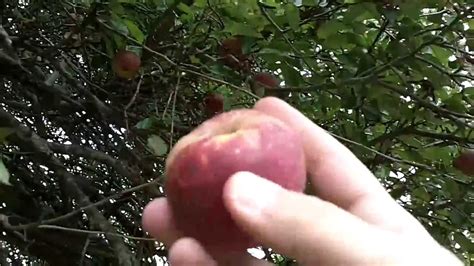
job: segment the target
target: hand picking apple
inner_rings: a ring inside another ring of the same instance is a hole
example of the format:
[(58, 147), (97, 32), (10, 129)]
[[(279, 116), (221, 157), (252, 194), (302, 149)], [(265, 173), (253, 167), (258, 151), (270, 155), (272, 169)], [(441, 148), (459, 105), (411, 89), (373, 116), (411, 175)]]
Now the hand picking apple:
[(241, 109), (225, 113), (207, 121), (177, 143), (167, 158), (166, 171), (166, 190), (173, 213), (177, 227), (185, 234), (196, 239), (206, 247), (210, 252), (217, 254), (241, 251), (258, 244), (249, 236), (241, 231), (235, 223), (224, 205), (223, 196), (224, 183), (234, 174), (243, 171), (248, 171), (259, 175), (279, 184), (286, 189), (301, 192), (305, 188), (306, 180), (306, 172), (303, 147), (298, 134), (285, 124), (279, 120), (256, 110)]
[[(170, 153), (167, 162), (167, 198), (156, 199), (147, 205), (143, 214), (143, 225), (145, 230), (169, 247), (169, 258), (171, 265), (271, 265), (248, 255), (246, 248), (261, 245), (293, 258), (303, 265), (463, 265), (456, 257), (437, 243), (414, 217), (395, 202), (375, 177), (347, 148), (291, 106), (276, 98), (268, 97), (260, 100), (252, 109), (221, 114), (208, 121), (180, 140)], [(306, 172), (316, 196), (302, 194), (306, 181)]]

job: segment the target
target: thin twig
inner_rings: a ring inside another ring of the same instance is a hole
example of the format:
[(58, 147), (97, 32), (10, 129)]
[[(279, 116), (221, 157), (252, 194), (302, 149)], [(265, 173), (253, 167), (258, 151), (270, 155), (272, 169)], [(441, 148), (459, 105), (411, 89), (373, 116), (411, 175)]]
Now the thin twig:
[[(177, 63), (173, 61), (165, 55), (153, 50), (145, 45), (143, 45), (134, 39), (125, 34), (124, 34), (101, 21), (99, 21), (99, 23), (108, 29), (118, 34), (140, 46), (145, 50), (149, 52), (162, 58), (173, 66), (176, 67), (182, 67)], [(188, 68), (184, 68), (184, 66), (181, 70), (185, 72), (186, 72), (200, 76), (205, 78), (231, 87), (249, 95), (257, 99), (259, 99), (259, 97), (251, 92), (230, 83), (213, 77), (207, 75), (190, 69)]]
[(459, 86), (463, 87), (462, 86), (462, 83), (456, 80), (454, 75), (448, 72), (444, 68), (429, 60), (418, 55), (415, 55), (415, 59), (416, 59), (425, 63), (429, 65), (436, 69), (441, 73), (447, 76)]
[(433, 111), (437, 113), (442, 114), (463, 118), (471, 120), (474, 120), (474, 116), (467, 114), (458, 113), (441, 107), (437, 106), (430, 102), (425, 101), (419, 97), (407, 91), (405, 91), (395, 85), (390, 84), (382, 81), (378, 81), (378, 84), (401, 95), (406, 96), (408, 96), (417, 101), (420, 105)]
[(303, 61), (308, 68), (314, 73), (318, 73), (317, 72), (309, 62), (301, 54), (296, 48), (287, 36), (285, 32), (283, 30), (277, 23), (277, 22), (272, 19), (266, 10), (264, 5), (263, 5), (259, 3), (259, 7), (261, 11), (264, 16), (280, 33), (296, 55), (300, 56)]
[(170, 140), (170, 142), (169, 144), (171, 148), (173, 145), (174, 126), (175, 115), (176, 109), (176, 104), (178, 92), (181, 80), (181, 70), (180, 72), (178, 68), (177, 75), (177, 81), (174, 92), (173, 99), (172, 109), (171, 120)]
[(449, 24), (443, 27), (440, 33), (422, 44), (410, 53), (392, 60), (391, 61), (379, 66), (377, 65), (367, 70), (362, 73), (357, 77), (353, 78), (354, 81), (363, 81), (369, 79), (378, 75), (389, 68), (401, 62), (406, 59), (414, 56), (427, 46), (431, 45), (435, 43), (441, 39), (441, 35), (448, 30), (462, 18), (458, 16), (452, 20)]
[(374, 48), (375, 50), (376, 45), (379, 41), (381, 38), (383, 34), (386, 30), (388, 25), (389, 25), (389, 21), (388, 19), (384, 19), (380, 29), (376, 37), (369, 48), (367, 52), (369, 54), (371, 54), (373, 50)]
[(157, 184), (161, 178), (156, 178), (156, 179), (148, 183), (136, 186), (129, 189), (124, 190), (118, 193), (108, 197), (89, 205), (80, 208), (76, 210), (60, 216), (53, 218), (37, 222), (12, 226), (9, 226), (8, 229), (15, 230), (24, 230), (46, 224), (53, 224), (72, 217), (84, 211), (89, 209), (94, 208), (107, 203), (124, 195), (125, 194), (134, 192), (142, 190), (149, 186)]
[[(75, 176), (69, 172), (67, 168), (48, 146), (48, 141), (42, 138), (28, 127), (17, 120), (16, 117), (0, 109), (0, 121), (2, 121), (16, 130), (16, 135), (18, 139), (18, 144), (22, 147), (30, 147), (40, 155), (45, 156), (50, 160), (45, 164), (53, 170), (62, 189), (68, 192), (67, 196), (63, 193), (63, 198), (70, 197), (74, 198), (81, 207), (89, 206), (85, 209), (91, 223), (97, 226), (102, 230), (112, 233), (115, 231), (112, 225), (96, 207), (96, 205), (91, 203), (88, 195), (84, 193), (77, 183)], [(121, 265), (133, 265), (134, 258), (129, 248), (119, 239), (107, 234), (107, 239), (111, 246)], [(6, 229), (13, 230), (19, 226), (14, 226)], [(42, 224), (42, 222), (32, 224)], [(18, 230), (21, 230), (21, 224)]]
[(362, 144), (355, 141), (353, 141), (343, 137), (331, 132), (328, 132), (329, 134), (338, 139), (343, 141), (360, 147), (370, 151), (384, 158), (397, 163), (402, 163), (417, 167), (424, 166), (417, 163), (412, 162), (404, 160), (387, 155), (372, 148), (366, 146)]
[(141, 241), (151, 241), (156, 242), (156, 239), (152, 238), (137, 237), (124, 235), (115, 233), (109, 233), (101, 231), (87, 230), (72, 228), (65, 227), (53, 225), (41, 225), (37, 227), (40, 229), (45, 229), (58, 230), (72, 232), (88, 234), (102, 234), (106, 235), (106, 234), (124, 238), (129, 239)]
[(128, 114), (128, 110), (134, 103), (135, 102), (140, 90), (142, 84), (143, 78), (143, 74), (142, 74), (136, 88), (136, 90), (129, 103), (125, 106), (124, 111), (124, 115), (127, 132), (129, 131)]
[(86, 255), (86, 253), (90, 243), (90, 239), (91, 238), (87, 237), (86, 242), (85, 241), (83, 249), (81, 253), (81, 258), (79, 264), (79, 265), (83, 265), (83, 262)]
[[(437, 174), (439, 174), (440, 171), (431, 167), (430, 166), (419, 163), (401, 159), (390, 156), (389, 156), (374, 149), (366, 146), (362, 144), (355, 141), (353, 141), (330, 132), (327, 133), (329, 134), (336, 138), (348, 143), (355, 145), (372, 152), (380, 156), (393, 162), (412, 166), (415, 167)], [(458, 179), (457, 178), (447, 174), (442, 174), (442, 176), (449, 178), (457, 182), (464, 184), (470, 184), (470, 182), (463, 181)]]
[(178, 64), (173, 61), (168, 57), (167, 56), (152, 49), (145, 45), (144, 45), (133, 38), (132, 38), (126, 34), (123, 33), (106, 24), (106, 23), (100, 20), (98, 20), (98, 23), (105, 27), (107, 29), (114, 32), (115, 33), (120, 35), (130, 41), (136, 44), (141, 46), (145, 50), (163, 59), (169, 63), (174, 66), (178, 66)]
[(235, 85), (226, 81), (213, 77), (207, 75), (203, 73), (198, 72), (190, 69), (183, 68), (182, 71), (189, 73), (206, 78), (207, 79), (221, 84), (226, 85), (232, 88), (240, 91), (256, 99), (260, 99), (261, 98), (250, 91)]
[[(349, 4), (345, 3), (334, 7), (335, 8), (330, 9), (326, 11), (315, 15), (301, 21), (300, 26), (301, 26), (311, 21), (313, 21), (317, 20), (317, 19), (338, 11), (338, 10), (353, 4)], [(286, 33), (292, 29), (290, 27), (282, 31)]]
[(165, 108), (162, 115), (162, 120), (164, 120), (169, 107), (173, 98), (174, 91), (172, 91), (169, 96), (167, 102), (165, 106)]

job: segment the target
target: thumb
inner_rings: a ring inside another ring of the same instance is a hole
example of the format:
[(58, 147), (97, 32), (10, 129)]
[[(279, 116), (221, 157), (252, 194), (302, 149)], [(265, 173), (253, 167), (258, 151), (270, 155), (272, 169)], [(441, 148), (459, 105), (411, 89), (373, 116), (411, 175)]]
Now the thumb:
[[(226, 184), (224, 190), (224, 202), (236, 223), (245, 231), (254, 237), (257, 242), (265, 246), (270, 247), (278, 252), (296, 259), (303, 265), (314, 265), (322, 263), (326, 265), (384, 265), (394, 263), (395, 259), (400, 256), (399, 247), (408, 245), (405, 243), (401, 243), (395, 235), (371, 225), (331, 203), (296, 192), (289, 191), (270, 181), (247, 172), (241, 172), (232, 176)], [(409, 257), (404, 250), (405, 259)]]

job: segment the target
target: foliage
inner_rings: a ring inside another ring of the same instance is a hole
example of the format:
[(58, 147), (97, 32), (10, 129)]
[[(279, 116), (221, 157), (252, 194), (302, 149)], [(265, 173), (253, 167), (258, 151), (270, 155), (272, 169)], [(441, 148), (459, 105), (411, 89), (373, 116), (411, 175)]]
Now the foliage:
[[(169, 148), (181, 137), (207, 118), (202, 103), (208, 92), (219, 92), (225, 96), (225, 110), (251, 106), (256, 99), (249, 86), (249, 77), (256, 72), (274, 72), (284, 81), (282, 90), (292, 93), (285, 99), (348, 146), (376, 175), (399, 203), (416, 216), (438, 241), (468, 262), (474, 260), (473, 230), (474, 196), (473, 178), (462, 174), (452, 166), (453, 159), (465, 148), (474, 147), (474, 66), (474, 10), (472, 0), (367, 1), (351, 0), (256, 1), (204, 0), (187, 1), (129, 0), (94, 1), (90, 0), (21, 1), (1, 0), (0, 57), (0, 139), (2, 143), (0, 169), (2, 245), (8, 252), (1, 253), (2, 262), (25, 260), (65, 265), (83, 262), (87, 264), (150, 264), (159, 257), (166, 262), (166, 249), (160, 244), (147, 240), (140, 223), (142, 207), (153, 198), (165, 196), (161, 186), (164, 163)], [(236, 71), (222, 64), (218, 51), (223, 39), (240, 35), (251, 64), (251, 71)], [(131, 82), (114, 77), (111, 64), (114, 53), (124, 48), (138, 52), (142, 58), (141, 74)], [(280, 263), (287, 260), (265, 249), (265, 259)]]

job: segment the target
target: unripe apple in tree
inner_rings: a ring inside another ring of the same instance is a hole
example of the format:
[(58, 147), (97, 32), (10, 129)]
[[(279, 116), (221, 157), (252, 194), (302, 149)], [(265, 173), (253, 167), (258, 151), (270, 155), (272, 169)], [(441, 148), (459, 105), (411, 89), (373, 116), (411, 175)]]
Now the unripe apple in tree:
[(224, 111), (224, 96), (218, 93), (212, 93), (208, 95), (207, 95), (205, 99), (204, 100), (205, 110), (208, 115), (211, 116), (221, 113)]
[(474, 150), (467, 150), (463, 152), (454, 160), (453, 164), (455, 168), (456, 168), (466, 175), (473, 176), (474, 176)]
[(133, 79), (138, 73), (141, 66), (141, 60), (139, 56), (135, 53), (130, 51), (122, 50), (115, 55), (112, 63), (113, 69), (117, 76), (124, 79)]
[(255, 110), (243, 109), (239, 109), (220, 114), (206, 121), (190, 133), (179, 140), (171, 151), (166, 162), (166, 180), (165, 187), (177, 228), (187, 236), (197, 240), (212, 254), (224, 254), (229, 252), (244, 251), (259, 244), (237, 226), (224, 204), (223, 197), (223, 189), (226, 182), (234, 173), (242, 171), (251, 172), (276, 183), (289, 190), (303, 192), (306, 184), (306, 177), (305, 158), (301, 141), (299, 134), (279, 120)]

